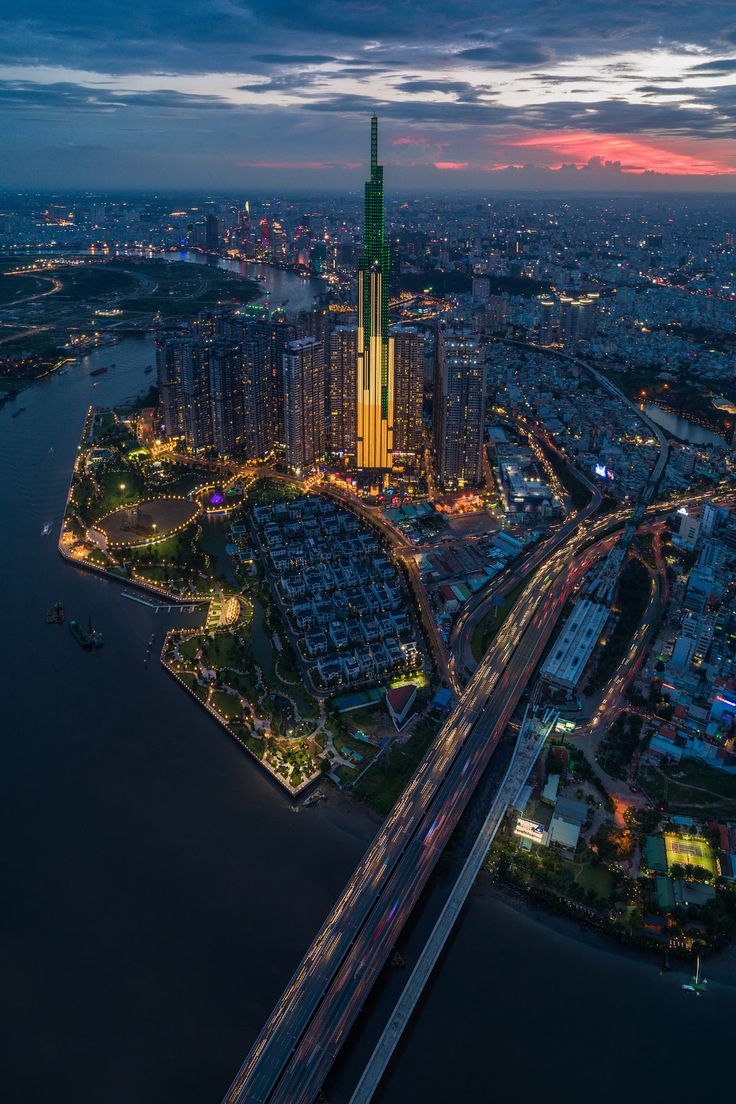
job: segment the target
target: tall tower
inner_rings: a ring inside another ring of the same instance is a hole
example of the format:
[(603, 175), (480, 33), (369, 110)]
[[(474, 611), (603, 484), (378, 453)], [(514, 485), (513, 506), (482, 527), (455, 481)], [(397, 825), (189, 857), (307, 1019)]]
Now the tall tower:
[(365, 186), (365, 210), (364, 245), (358, 267), (357, 403), (357, 469), (379, 473), (387, 472), (392, 467), (393, 437), (393, 342), (389, 335), (389, 305), (390, 245), (385, 241), (383, 167), (377, 163), (378, 117), (371, 118), (371, 175)]

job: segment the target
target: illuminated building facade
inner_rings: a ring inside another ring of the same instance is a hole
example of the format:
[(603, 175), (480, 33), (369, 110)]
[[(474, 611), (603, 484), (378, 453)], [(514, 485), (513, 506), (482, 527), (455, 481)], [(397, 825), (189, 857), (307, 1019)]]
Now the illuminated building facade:
[(424, 358), (424, 336), (420, 328), (404, 326), (394, 329), (392, 336), (394, 347), (394, 406), (393, 439), (394, 453), (415, 454), (421, 450), (422, 438), (423, 382)]
[(220, 455), (231, 456), (243, 450), (243, 391), (242, 368), (242, 345), (222, 340), (216, 340), (209, 347), (209, 392), (212, 427), (212, 445)]
[(435, 386), (435, 446), (439, 478), (444, 487), (453, 488), (480, 483), (482, 476), (482, 455), (484, 430), (486, 373), (483, 349), (474, 333), (464, 330), (440, 331), (438, 346), (438, 371)]
[(325, 374), (324, 351), (323, 344), (310, 336), (289, 342), (283, 357), (283, 380), (286, 459), (288, 465), (299, 474), (323, 457), (325, 449)]
[(356, 407), (357, 385), (356, 371), (357, 357), (357, 328), (353, 326), (337, 326), (330, 337), (329, 378), (329, 437), (330, 451), (345, 458), (347, 462), (354, 461), (356, 450)]
[(365, 186), (365, 211), (364, 244), (358, 267), (357, 401), (356, 465), (358, 469), (379, 474), (391, 470), (393, 449), (393, 410), (394, 344), (389, 334), (390, 245), (385, 239), (383, 169), (377, 162), (377, 118), (373, 116), (371, 122), (371, 175)]

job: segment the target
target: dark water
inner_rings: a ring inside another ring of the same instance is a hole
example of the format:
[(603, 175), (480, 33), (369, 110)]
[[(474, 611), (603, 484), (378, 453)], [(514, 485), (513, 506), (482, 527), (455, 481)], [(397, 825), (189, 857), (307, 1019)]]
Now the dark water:
[[(165, 1104), (217, 1104), (271, 1007), (362, 852), (372, 831), (369, 823), (332, 807), (296, 811), (251, 760), (154, 664), (144, 671), (143, 658), (151, 631), (161, 640), (167, 616), (122, 598), (120, 586), (67, 566), (41, 531), (46, 519), (60, 519), (82, 419), (89, 403), (113, 404), (150, 384), (143, 367), (154, 360), (150, 339), (128, 339), (30, 390), (0, 412), (0, 462), (3, 529), (0, 551), (3, 592), (0, 835), (3, 895), (0, 910), (0, 1100), (5, 1104)], [(501, 1090), (544, 1093), (545, 1100), (568, 1100), (572, 1086), (592, 1086), (597, 1099), (667, 1100), (697, 1086), (712, 1086), (736, 1003), (727, 965), (721, 965), (711, 993), (701, 1001), (679, 991), (679, 977), (660, 977), (656, 967), (569, 937), (479, 894), (472, 899), (380, 1098), (384, 1103), (486, 1101)], [(108, 641), (100, 653), (86, 654), (63, 627), (45, 625), (46, 610), (60, 599), (70, 616), (91, 614)], [(93, 387), (89, 369), (115, 361), (117, 365)]]
[(156, 255), (172, 261), (184, 261), (197, 264), (217, 267), (260, 282), (264, 294), (269, 293), (268, 303), (271, 309), (283, 306), (289, 313), (311, 309), (317, 295), (326, 288), (318, 278), (298, 276), (292, 271), (256, 262), (243, 262), (228, 258), (222, 258), (191, 251), (182, 251), (179, 253)]
[[(314, 808), (295, 813), (277, 788), (156, 664), (142, 666), (147, 639), (154, 630), (160, 643), (167, 621), (147, 607), (121, 598), (121, 586), (69, 567), (57, 555), (54, 538), (40, 535), (45, 520), (60, 518), (80, 429), (88, 403), (115, 403), (151, 382), (143, 369), (153, 358), (151, 340), (129, 339), (23, 394), (24, 413), (12, 419), (13, 403), (0, 412), (0, 459), (3, 530), (0, 557), (3, 591), (0, 837), (3, 854), (0, 920), (1, 1017), (0, 1099), (6, 1104), (52, 1099), (77, 1104), (155, 1104), (174, 1099), (193, 1104), (219, 1100), (276, 998), (366, 845), (368, 825), (357, 835), (333, 813)], [(92, 617), (107, 639), (101, 653), (83, 653), (64, 626), (46, 626), (45, 613), (59, 599), (70, 616)], [(90, 368), (115, 361), (117, 365), (92, 388)]]
[(645, 403), (644, 408), (647, 415), (660, 426), (680, 440), (699, 445), (712, 445), (726, 447), (726, 440), (715, 433), (680, 416), (665, 410), (655, 404)]

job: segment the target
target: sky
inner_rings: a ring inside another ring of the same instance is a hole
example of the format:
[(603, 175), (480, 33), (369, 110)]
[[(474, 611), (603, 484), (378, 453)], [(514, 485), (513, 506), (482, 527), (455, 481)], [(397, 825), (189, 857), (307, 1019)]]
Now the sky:
[(0, 26), (0, 189), (33, 189), (269, 191), (358, 191), (366, 174), (369, 115), (379, 114), (387, 188), (399, 194), (433, 190), (670, 191), (736, 192), (736, 0), (332, 0), (26, 0), (18, 6), (6, 1)]

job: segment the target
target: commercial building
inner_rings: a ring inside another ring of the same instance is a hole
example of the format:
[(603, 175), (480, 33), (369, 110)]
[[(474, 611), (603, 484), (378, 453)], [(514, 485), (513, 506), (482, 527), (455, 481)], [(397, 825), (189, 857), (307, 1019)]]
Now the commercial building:
[(434, 423), (436, 456), (439, 479), (447, 489), (480, 483), (482, 476), (482, 455), (485, 413), (485, 391), (486, 375), (484, 351), (476, 336), (470, 330), (442, 330), (438, 336), (437, 368), (434, 392), (435, 414)]
[(605, 606), (592, 602), (588, 599), (580, 599), (575, 605), (548, 657), (541, 669), (541, 674), (548, 682), (571, 693), (576, 688), (595, 648), (609, 613), (609, 609)]

